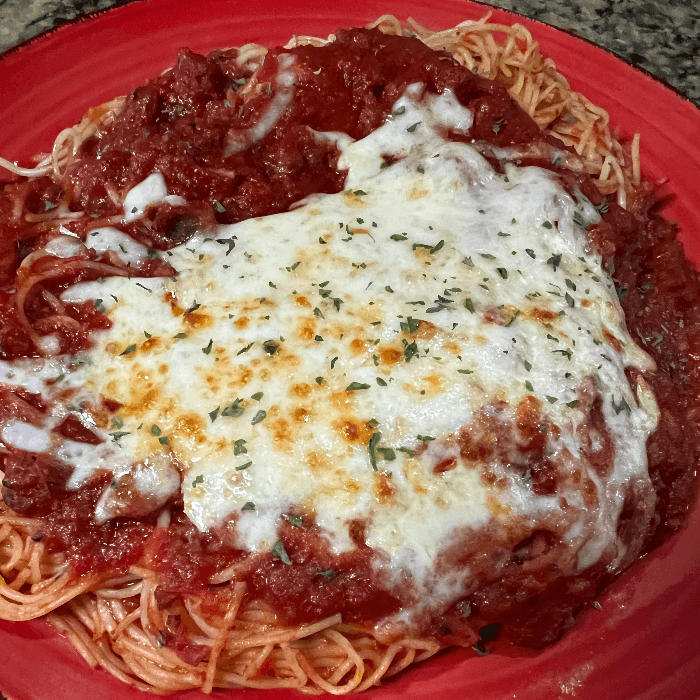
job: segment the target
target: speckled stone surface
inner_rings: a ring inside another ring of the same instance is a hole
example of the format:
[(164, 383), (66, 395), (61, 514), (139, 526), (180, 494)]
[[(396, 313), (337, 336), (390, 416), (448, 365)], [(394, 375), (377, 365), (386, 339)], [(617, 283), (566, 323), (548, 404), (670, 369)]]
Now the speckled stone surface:
[[(700, 0), (666, 0), (662, 2), (643, 0), (570, 0), (555, 2), (551, 0), (491, 0), (492, 4), (571, 31), (612, 51), (622, 58), (662, 79), (700, 106)], [(91, 12), (127, 3), (130, 0), (0, 0), (0, 52), (66, 21)]]
[(565, 2), (553, 2), (549, 0), (496, 0), (492, 4), (573, 32), (611, 51), (620, 57), (662, 79), (700, 106), (700, 0), (666, 0), (659, 2), (644, 0), (569, 0)]

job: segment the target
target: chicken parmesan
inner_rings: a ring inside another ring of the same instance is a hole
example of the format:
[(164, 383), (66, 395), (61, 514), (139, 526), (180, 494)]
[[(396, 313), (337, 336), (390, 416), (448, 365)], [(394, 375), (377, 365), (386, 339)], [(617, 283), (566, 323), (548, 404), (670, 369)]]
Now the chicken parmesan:
[[(588, 106), (540, 56), (525, 30), (469, 21), (446, 35), (385, 19), (370, 29), (341, 30), (327, 41), (300, 38), (270, 52), (253, 45), (202, 56), (183, 50), (174, 68), (123, 98), (91, 111), (81, 124), (60, 134), (53, 154), (30, 170), (7, 164), (19, 177), (0, 193), (2, 260), (0, 302), (0, 459), (3, 475), (0, 520), (0, 616), (21, 621), (48, 615), (88, 659), (138, 687), (161, 692), (200, 687), (285, 687), (337, 693), (362, 690), (449, 645), (484, 654), (499, 640), (539, 649), (558, 640), (606, 585), (681, 525), (693, 497), (698, 438), (695, 427), (698, 323), (687, 304), (700, 290), (671, 225), (655, 214), (653, 191), (640, 180), (636, 144), (628, 155)], [(507, 31), (511, 50), (530, 57), (517, 76), (480, 76), (472, 37)]]

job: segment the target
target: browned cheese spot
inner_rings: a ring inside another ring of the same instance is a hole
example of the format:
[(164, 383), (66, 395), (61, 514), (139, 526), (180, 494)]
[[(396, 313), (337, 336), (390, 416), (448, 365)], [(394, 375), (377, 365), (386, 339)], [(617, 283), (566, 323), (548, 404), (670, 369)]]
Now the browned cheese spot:
[(603, 335), (605, 339), (618, 353), (622, 352), (623, 346), (621, 342), (606, 329), (603, 330)]
[(104, 406), (100, 404), (84, 403), (84, 411), (91, 415), (97, 427), (103, 428), (107, 428), (110, 423), (113, 414)]
[(539, 399), (532, 395), (527, 395), (519, 401), (516, 410), (516, 425), (521, 437), (529, 442), (534, 439), (542, 435), (539, 428), (541, 421), (541, 403)]
[(304, 383), (298, 383), (291, 386), (290, 390), (290, 394), (295, 397), (302, 398), (307, 398), (312, 393), (312, 388), (310, 384)]
[(428, 189), (423, 188), (413, 187), (408, 196), (409, 201), (413, 201), (421, 199), (427, 197), (430, 193)]
[(229, 441), (224, 438), (220, 437), (213, 442), (214, 451), (219, 453), (223, 453), (229, 449), (230, 445)]
[(198, 329), (209, 328), (215, 325), (211, 315), (198, 311), (185, 314), (182, 320), (193, 329)]
[(403, 468), (403, 473), (405, 478), (411, 485), (415, 493), (420, 495), (424, 495), (428, 493), (427, 487), (422, 483), (421, 476), (421, 469), (419, 461), (415, 459), (408, 459), (404, 461)]
[(129, 379), (128, 399), (122, 410), (127, 415), (137, 416), (141, 414), (157, 408), (162, 402), (162, 393), (160, 389), (150, 378), (148, 374), (142, 371), (131, 372)]
[(341, 435), (345, 441), (351, 444), (367, 445), (371, 436), (374, 431), (367, 425), (367, 423), (356, 418), (342, 418), (332, 424), (337, 433)]
[(181, 438), (193, 440), (195, 444), (202, 445), (206, 440), (206, 426), (202, 418), (196, 414), (192, 413), (183, 413), (175, 418), (173, 433)]
[(381, 504), (384, 504), (391, 501), (396, 492), (396, 490), (390, 478), (386, 474), (379, 472), (374, 472), (374, 479), (373, 487), (375, 499)]
[(331, 460), (323, 453), (313, 451), (308, 453), (307, 458), (307, 464), (310, 470), (315, 473), (323, 471), (329, 471), (331, 468)]
[(287, 420), (283, 418), (276, 419), (267, 421), (267, 427), (270, 429), (275, 447), (280, 450), (289, 451), (293, 444), (293, 432), (292, 428)]
[(543, 323), (552, 321), (558, 318), (558, 313), (549, 310), (536, 307), (528, 311), (527, 311), (525, 315), (535, 320)]
[(414, 250), (414, 256), (419, 260), (425, 263), (425, 262), (429, 263), (432, 262), (433, 256), (428, 249), (420, 247)]
[(379, 347), (377, 349), (381, 364), (390, 365), (399, 363), (404, 359), (404, 355), (403, 351), (397, 348), (389, 347)]
[(160, 338), (156, 337), (152, 337), (144, 341), (140, 347), (140, 350), (145, 353), (158, 348), (162, 344)]
[(330, 328), (330, 334), (335, 340), (339, 340), (343, 338), (346, 333), (347, 329), (338, 323), (334, 323)]
[(270, 360), (276, 365), (275, 369), (280, 368), (285, 368), (287, 369), (299, 366), (301, 361), (299, 356), (287, 351), (281, 346), (275, 355)]
[(366, 204), (363, 196), (354, 194), (354, 191), (347, 191), (343, 192), (344, 204), (349, 207), (354, 208), (365, 208)]
[(311, 415), (310, 411), (303, 407), (299, 407), (294, 409), (292, 413), (293, 420), (297, 422), (308, 422)]
[(339, 391), (331, 393), (328, 398), (329, 403), (335, 408), (340, 411), (345, 411), (346, 409), (354, 404), (354, 392)]
[(231, 365), (226, 358), (222, 358), (222, 360), (216, 363), (214, 368), (205, 371), (203, 375), (208, 387), (214, 394), (218, 394), (222, 389), (226, 389), (239, 390), (246, 386), (252, 379), (254, 375), (254, 371), (247, 365)]
[(362, 339), (356, 338), (351, 341), (350, 345), (350, 349), (355, 355), (359, 355), (365, 352), (366, 348), (366, 343)]
[(180, 305), (178, 301), (176, 296), (171, 292), (166, 292), (163, 297), (165, 302), (169, 304), (171, 308), (172, 315), (176, 317), (183, 315), (185, 311), (184, 307)]
[(316, 326), (315, 319), (311, 318), (302, 318), (297, 325), (297, 335), (301, 340), (309, 341), (313, 340), (316, 334), (315, 330)]
[(413, 336), (424, 340), (430, 340), (434, 338), (438, 333), (441, 329), (436, 325), (431, 322), (423, 320), (420, 320), (418, 330)]
[(428, 386), (427, 393), (433, 396), (437, 395), (442, 392), (442, 378), (436, 374), (432, 374), (425, 377), (424, 381)]

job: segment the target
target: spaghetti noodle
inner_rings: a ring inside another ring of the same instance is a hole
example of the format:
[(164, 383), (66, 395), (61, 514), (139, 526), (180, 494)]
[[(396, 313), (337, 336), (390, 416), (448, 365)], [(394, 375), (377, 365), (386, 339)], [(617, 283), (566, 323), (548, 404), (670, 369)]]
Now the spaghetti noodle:
[[(20, 517), (0, 503), (0, 618), (18, 621), (46, 616), (57, 628), (63, 631), (88, 664), (106, 669), (116, 677), (143, 690), (166, 692), (195, 688), (296, 688), (306, 692), (340, 694), (362, 691), (435, 654), (444, 645), (432, 636), (384, 634), (372, 625), (346, 624), (338, 613), (307, 624), (286, 624), (268, 603), (250, 594), (238, 563), (209, 577), (207, 590), (189, 595), (161, 595), (159, 579), (140, 561), (121, 573), (87, 573), (76, 577), (66, 554), (49, 550), (42, 541), (40, 520)], [(509, 93), (547, 135), (554, 137), (570, 150), (562, 151), (563, 166), (573, 172), (590, 174), (602, 195), (615, 194), (623, 208), (640, 186), (639, 143), (636, 136), (629, 153), (613, 135), (607, 113), (573, 91), (550, 59), (543, 57), (529, 32), (520, 25), (506, 26), (488, 22), (488, 15), (477, 22), (467, 21), (448, 31), (431, 32), (410, 19), (405, 25), (386, 15), (370, 25), (388, 34), (415, 36), (435, 51), (449, 51), (462, 66), (506, 85)], [(51, 154), (42, 157), (34, 169), (21, 168), (0, 159), (0, 165), (20, 176), (31, 178), (48, 176), (57, 181), (80, 156), (81, 143), (108, 126), (124, 105), (123, 97), (89, 111), (80, 124), (60, 132)], [(43, 354), (52, 355), (24, 313), (25, 300), (50, 278), (67, 274), (64, 266), (27, 276), (17, 294), (22, 324)], [(255, 76), (267, 51), (262, 46), (248, 45), (238, 49), (237, 64), (253, 75), (243, 89), (250, 100), (262, 89)], [(78, 262), (85, 279), (132, 274), (116, 261), (112, 263)], [(34, 218), (34, 222), (55, 226), (81, 218), (63, 204)], [(53, 322), (81, 325), (66, 312), (57, 298), (46, 296), (47, 303), (55, 303)], [(329, 40), (299, 36), (287, 46), (325, 45)], [(103, 217), (92, 221), (86, 231), (116, 220)], [(163, 511), (156, 527), (168, 527), (169, 511)], [(152, 274), (167, 276), (171, 272), (160, 269)], [(122, 205), (120, 196), (107, 192)]]

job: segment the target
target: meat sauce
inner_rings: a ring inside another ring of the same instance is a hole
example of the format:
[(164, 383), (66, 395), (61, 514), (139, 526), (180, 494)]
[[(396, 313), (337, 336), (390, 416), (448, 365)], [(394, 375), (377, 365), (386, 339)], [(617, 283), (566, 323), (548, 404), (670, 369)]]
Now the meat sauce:
[[(237, 67), (234, 52), (220, 51), (205, 57), (183, 50), (174, 69), (128, 96), (117, 119), (81, 145), (79, 156), (57, 184), (46, 178), (6, 185), (0, 196), (0, 337), (4, 359), (38, 355), (29, 331), (17, 321), (15, 289), (24, 276), (42, 271), (19, 264), (50, 235), (50, 226), (13, 216), (17, 208), (36, 215), (62, 204), (89, 214), (76, 225), (81, 234), (122, 211), (114, 192), (123, 194), (155, 170), (163, 174), (170, 193), (187, 198), (187, 205), (153, 204), (140, 219), (120, 227), (148, 247), (164, 250), (185, 242), (200, 229), (282, 211), (309, 194), (341, 192), (345, 174), (337, 169), (338, 151), (332, 143), (314, 138), (314, 131), (340, 131), (360, 140), (383, 122), (408, 85), (423, 82), (435, 94), (449, 88), (475, 116), (468, 140), (503, 146), (521, 146), (548, 141), (500, 85), (477, 76), (414, 39), (386, 36), (375, 30), (338, 31), (336, 42), (324, 48), (308, 46), (290, 50), (296, 79), (294, 97), (266, 135), (238, 151), (233, 144), (276, 104), (281, 48), (268, 53), (253, 85), (250, 71)], [(310, 622), (341, 611), (348, 622), (371, 622), (398, 611), (402, 601), (382, 588), (372, 572), (373, 551), (364, 544), (362, 522), (353, 527), (356, 550), (334, 556), (310, 520), (282, 524), (280, 539), (292, 566), (270, 553), (251, 555), (235, 548), (230, 529), (200, 533), (184, 515), (180, 501), (169, 503), (170, 524), (159, 527), (155, 514), (144, 518), (116, 518), (99, 525), (93, 519), (95, 503), (111, 477), (103, 471), (78, 491), (67, 490), (65, 467), (38, 455), (11, 450), (0, 456), (4, 473), (3, 498), (17, 513), (42, 520), (40, 533), (52, 551), (65, 551), (76, 575), (112, 576), (139, 562), (159, 572), (161, 603), (182, 595), (205, 595), (210, 578), (232, 566), (248, 586), (249, 594), (267, 601), (287, 623)], [(600, 223), (588, 229), (591, 243), (604, 254), (634, 338), (657, 360), (658, 371), (646, 374), (662, 412), (659, 426), (648, 442), (649, 471), (658, 496), (654, 525), (645, 535), (645, 551), (659, 544), (682, 525), (695, 496), (694, 475), (700, 442), (700, 319), (691, 312), (700, 297), (700, 284), (677, 239), (675, 227), (658, 216), (652, 191), (642, 190), (627, 211), (604, 199), (588, 179), (539, 160), (532, 163), (554, 170), (571, 192), (577, 187), (605, 212)], [(512, 548), (496, 581), (485, 577), (473, 594), (426, 622), (421, 632), (447, 644), (483, 644), (499, 626), (503, 637), (520, 644), (540, 646), (553, 642), (573, 624), (574, 617), (611, 581), (603, 562), (574, 577), (553, 576), (547, 557), (557, 557), (563, 545), (552, 532), (538, 531)], [(50, 300), (69, 284), (98, 275), (83, 265), (65, 266), (61, 274), (48, 277), (25, 302), (28, 322), (40, 335), (54, 329), (61, 337), (61, 352), (71, 353), (89, 346), (89, 332), (109, 325), (108, 319), (89, 302), (62, 310), (76, 326), (60, 327)], [(518, 412), (520, 463), (512, 468), (529, 470), (536, 493), (553, 493), (557, 474), (547, 462), (537, 410), (527, 405)], [(462, 431), (459, 450), (468, 458), (483, 459), (499, 442), (498, 427), (480, 421)], [(184, 641), (183, 630), (175, 624), (166, 641), (184, 657), (195, 659), (199, 651)], [(628, 503), (620, 517), (618, 535), (626, 542), (632, 538), (634, 503)], [(65, 421), (59, 431), (74, 440), (92, 440), (73, 421)], [(588, 413), (604, 439), (604, 422), (593, 397)], [(610, 462), (605, 440), (599, 454), (588, 455), (601, 470)], [(173, 272), (154, 263), (137, 274), (166, 275)], [(438, 464), (437, 473), (454, 468), (453, 460)]]

